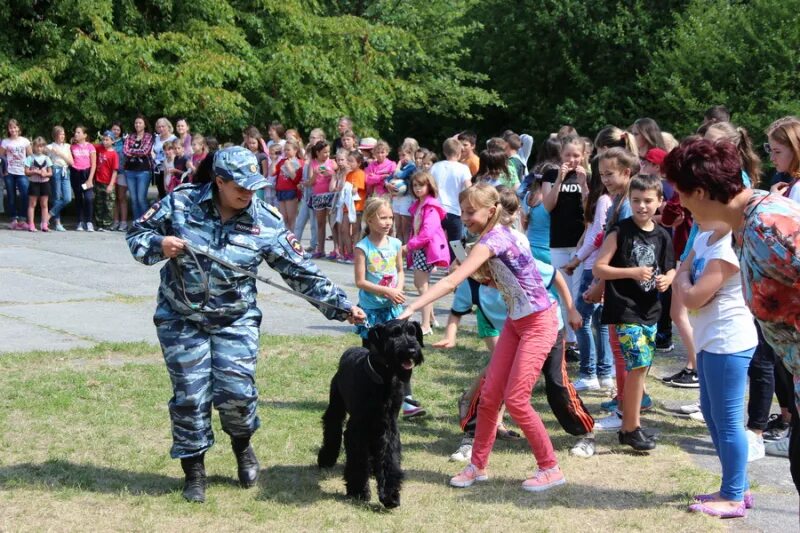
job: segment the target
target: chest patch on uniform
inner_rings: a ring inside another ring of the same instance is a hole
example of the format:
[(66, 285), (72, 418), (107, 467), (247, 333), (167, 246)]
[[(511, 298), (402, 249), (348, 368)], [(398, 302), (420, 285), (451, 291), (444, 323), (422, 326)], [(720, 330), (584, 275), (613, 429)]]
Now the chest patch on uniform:
[(160, 202), (157, 202), (151, 206), (142, 216), (140, 219), (141, 222), (144, 222), (150, 219), (156, 213), (157, 213), (160, 207)]
[(256, 225), (251, 225), (242, 223), (238, 223), (234, 226), (234, 230), (237, 231), (254, 235), (260, 235), (260, 227)]
[(297, 254), (301, 256), (305, 253), (302, 245), (293, 233), (289, 232), (286, 237), (288, 243), (291, 247)]

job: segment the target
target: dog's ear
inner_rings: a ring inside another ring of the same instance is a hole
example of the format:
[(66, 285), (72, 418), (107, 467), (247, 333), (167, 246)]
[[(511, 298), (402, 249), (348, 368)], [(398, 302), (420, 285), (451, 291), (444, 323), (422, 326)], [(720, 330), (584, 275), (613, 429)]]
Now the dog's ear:
[(412, 321), (411, 323), (414, 327), (415, 331), (415, 335), (418, 342), (421, 347), (424, 347), (423, 336), (421, 325), (418, 321)]
[(371, 352), (378, 352), (380, 347), (382, 344), (381, 338), (382, 339), (384, 327), (383, 324), (377, 324), (370, 328), (368, 332), (367, 342), (368, 348)]

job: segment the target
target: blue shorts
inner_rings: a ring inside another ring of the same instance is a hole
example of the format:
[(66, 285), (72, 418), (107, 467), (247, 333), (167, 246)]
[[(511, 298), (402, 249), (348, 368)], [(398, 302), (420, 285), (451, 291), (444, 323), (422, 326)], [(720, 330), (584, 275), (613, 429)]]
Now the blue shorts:
[(623, 324), (616, 324), (615, 326), (623, 356), (625, 360), (627, 371), (651, 366), (653, 357), (655, 350), (655, 341), (657, 329), (657, 325)]
[(276, 191), (277, 199), (279, 201), (288, 201), (297, 199), (298, 195), (297, 194), (297, 190), (289, 190), (287, 191)]

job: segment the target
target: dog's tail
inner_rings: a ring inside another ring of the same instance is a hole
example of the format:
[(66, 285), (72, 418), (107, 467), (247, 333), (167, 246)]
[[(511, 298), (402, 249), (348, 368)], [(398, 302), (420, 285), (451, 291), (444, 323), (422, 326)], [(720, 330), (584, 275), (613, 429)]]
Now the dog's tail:
[(346, 414), (346, 409), (344, 401), (338, 389), (335, 375), (330, 384), (329, 404), (322, 418), (323, 426), (323, 442), (318, 454), (318, 466), (321, 468), (329, 468), (335, 465), (341, 449), (343, 424)]

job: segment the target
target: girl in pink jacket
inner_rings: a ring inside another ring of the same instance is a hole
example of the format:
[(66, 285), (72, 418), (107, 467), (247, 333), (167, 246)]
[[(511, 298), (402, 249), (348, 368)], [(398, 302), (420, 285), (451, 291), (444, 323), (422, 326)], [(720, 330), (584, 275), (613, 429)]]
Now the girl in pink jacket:
[[(412, 175), (412, 194), (416, 199), (409, 209), (412, 220), (412, 235), (407, 244), (407, 266), (414, 269), (414, 283), (421, 296), (428, 290), (430, 274), (434, 267), (440, 267), (447, 268), (451, 262), (447, 239), (441, 224), (447, 214), (436, 198), (438, 190), (433, 176), (424, 170)], [(433, 305), (431, 304), (422, 308), (422, 327), (423, 335), (432, 334), (431, 322), (433, 318)]]

